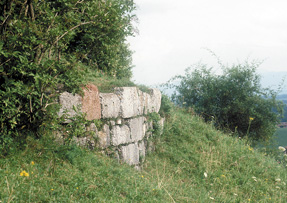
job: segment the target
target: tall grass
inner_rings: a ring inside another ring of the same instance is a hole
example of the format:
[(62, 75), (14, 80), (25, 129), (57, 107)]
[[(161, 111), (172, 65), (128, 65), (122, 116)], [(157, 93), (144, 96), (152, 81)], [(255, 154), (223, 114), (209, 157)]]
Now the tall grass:
[[(157, 138), (157, 143), (156, 151), (150, 154), (146, 158), (141, 171), (137, 171), (132, 167), (120, 163), (96, 151), (90, 151), (73, 146), (60, 146), (52, 142), (47, 136), (40, 140), (29, 138), (27, 149), (0, 159), (0, 201), (5, 202), (283, 202), (287, 202), (287, 170), (272, 158), (250, 147), (245, 140), (232, 137), (214, 129), (211, 125), (204, 123), (201, 118), (181, 110), (174, 110), (167, 119), (163, 135)], [(30, 176), (25, 176), (26, 172)]]
[(286, 190), (287, 176), (287, 170), (273, 159), (255, 150), (248, 145), (246, 141), (235, 138), (216, 130), (210, 125), (203, 123), (200, 117), (189, 115), (185, 112), (177, 111), (166, 124), (164, 134), (156, 154), (151, 156), (145, 163), (145, 173), (150, 176), (150, 180), (157, 180), (158, 184), (158, 189), (164, 190), (170, 198), (170, 202), (277, 202), (287, 202), (287, 194)]

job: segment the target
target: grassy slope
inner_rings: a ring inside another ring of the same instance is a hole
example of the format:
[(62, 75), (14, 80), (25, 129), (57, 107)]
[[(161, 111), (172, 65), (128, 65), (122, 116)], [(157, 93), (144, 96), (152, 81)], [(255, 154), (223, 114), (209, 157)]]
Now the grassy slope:
[[(287, 202), (287, 170), (272, 159), (254, 150), (243, 141), (229, 136), (217, 131), (210, 126), (202, 122), (200, 118), (177, 110), (166, 122), (164, 133), (157, 141), (157, 151), (147, 157), (141, 172), (136, 171), (130, 167), (123, 164), (119, 164), (114, 160), (95, 152), (89, 152), (72, 146), (68, 147), (51, 144), (49, 139), (40, 141), (30, 140), (26, 151), (18, 153), (0, 160), (0, 201), (5, 202), (137, 202), (276, 202)], [(23, 177), (19, 175), (22, 170), (29, 172), (29, 177)], [(30, 161), (36, 162), (33, 166)]]

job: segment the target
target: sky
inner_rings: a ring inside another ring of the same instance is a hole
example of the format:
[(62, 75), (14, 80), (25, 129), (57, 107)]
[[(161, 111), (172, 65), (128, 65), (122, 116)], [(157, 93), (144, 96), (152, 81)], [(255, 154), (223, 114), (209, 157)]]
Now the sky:
[(128, 39), (131, 48), (134, 52), (133, 57), (133, 79), (137, 84), (156, 85), (165, 82), (174, 76), (180, 74), (184, 74), (184, 70), (189, 67), (200, 62), (214, 67), (218, 66), (216, 57), (212, 56), (211, 51), (217, 55), (223, 63), (230, 65), (243, 62), (247, 60), (251, 61), (256, 60), (263, 61), (258, 70), (259, 73), (269, 77), (269, 81), (277, 82), (284, 71), (287, 75), (287, 0), (281, 0), (179, 0), (134, 0), (137, 6), (136, 14), (138, 18), (138, 23), (134, 23), (140, 33), (134, 37)]

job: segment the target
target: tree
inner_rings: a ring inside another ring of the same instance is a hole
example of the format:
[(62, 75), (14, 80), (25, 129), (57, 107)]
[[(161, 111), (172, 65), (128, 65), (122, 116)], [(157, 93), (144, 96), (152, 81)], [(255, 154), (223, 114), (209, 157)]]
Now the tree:
[(267, 140), (273, 135), (276, 129), (276, 125), (279, 121), (279, 115), (272, 110), (282, 113), (282, 102), (276, 101), (276, 92), (268, 89), (261, 88), (260, 81), (260, 76), (255, 72), (259, 64), (246, 62), (244, 65), (239, 64), (228, 67), (221, 65), (222, 73), (218, 75), (213, 72), (213, 68), (207, 68), (207, 65), (198, 64), (192, 72), (190, 67), (186, 71), (184, 76), (177, 76), (171, 81), (180, 80), (175, 86), (176, 92), (172, 97), (177, 104), (186, 107), (191, 107), (207, 121), (213, 122), (216, 127), (238, 133), (238, 135), (242, 137), (246, 135), (252, 139), (257, 140), (262, 139)]
[(82, 82), (85, 75), (85, 70), (90, 69), (107, 73), (116, 77), (131, 77), (131, 52), (126, 41), (126, 37), (133, 35), (135, 30), (132, 26), (132, 22), (135, 17), (132, 13), (135, 8), (133, 0), (46, 0), (1, 0), (0, 5), (0, 136), (1, 146), (25, 133), (19, 133), (27, 130), (36, 132), (39, 127), (43, 125), (44, 121), (54, 116), (48, 109), (52, 107), (55, 102), (59, 87), (73, 91), (77, 90)]

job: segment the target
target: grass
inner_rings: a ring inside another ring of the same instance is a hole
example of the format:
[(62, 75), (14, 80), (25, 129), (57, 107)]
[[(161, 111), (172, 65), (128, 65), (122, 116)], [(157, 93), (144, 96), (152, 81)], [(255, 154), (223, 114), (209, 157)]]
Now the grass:
[(90, 83), (96, 85), (101, 93), (113, 93), (115, 87), (133, 87), (137, 86), (141, 91), (145, 92), (149, 92), (149, 88), (147, 86), (143, 85), (136, 84), (133, 82), (128, 78), (117, 79), (117, 78), (110, 76), (106, 74), (88, 70), (86, 74), (85, 79), (83, 82), (86, 84)]
[[(38, 141), (30, 138), (26, 149), (4, 158), (0, 159), (0, 201), (5, 202), (278, 202), (287, 203), (287, 171), (282, 164), (278, 164), (274, 159), (250, 147), (245, 140), (238, 139), (216, 130), (210, 125), (203, 122), (201, 118), (181, 110), (175, 110), (167, 120), (163, 135), (156, 140), (156, 151), (148, 155), (142, 167), (142, 171), (137, 171), (131, 167), (120, 163), (96, 151), (92, 152), (73, 146), (59, 146), (53, 143), (48, 136)], [(19, 176), (24, 169), (30, 176)]]

